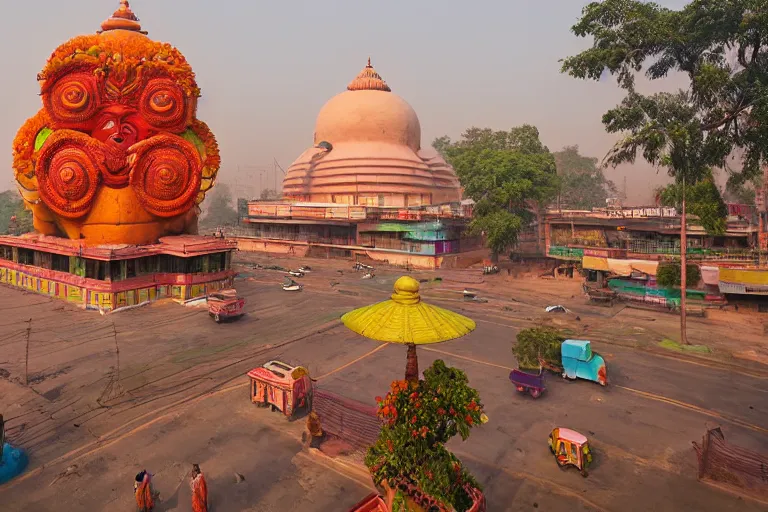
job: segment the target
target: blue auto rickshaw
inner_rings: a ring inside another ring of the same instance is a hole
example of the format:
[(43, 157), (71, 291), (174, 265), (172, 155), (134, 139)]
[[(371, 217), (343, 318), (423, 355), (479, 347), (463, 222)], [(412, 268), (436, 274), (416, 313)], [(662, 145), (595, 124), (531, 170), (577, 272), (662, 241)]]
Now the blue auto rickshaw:
[(563, 376), (572, 379), (580, 378), (597, 382), (604, 386), (607, 384), (607, 373), (605, 361), (601, 355), (592, 352), (590, 341), (584, 340), (565, 340), (561, 346), (561, 356), (563, 371)]

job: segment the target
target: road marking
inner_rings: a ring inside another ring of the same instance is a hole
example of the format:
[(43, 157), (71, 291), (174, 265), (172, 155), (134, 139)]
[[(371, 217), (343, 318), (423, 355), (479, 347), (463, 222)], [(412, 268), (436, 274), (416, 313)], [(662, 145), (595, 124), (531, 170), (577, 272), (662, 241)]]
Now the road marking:
[[(746, 369), (741, 369), (728, 365), (700, 361), (695, 361), (691, 359), (680, 358), (670, 354), (666, 354), (653, 350), (647, 350), (640, 348), (636, 348), (609, 341), (604, 338), (596, 337), (591, 338), (597, 342), (619, 347), (628, 350), (636, 350), (646, 355), (668, 359), (687, 364), (704, 367), (729, 373), (730, 374), (737, 374), (761, 380), (768, 380), (768, 376), (763, 372)], [(516, 327), (515, 323), (503, 323), (482, 319), (475, 318), (476, 322), (489, 324), (507, 328)], [(515, 322), (520, 323), (537, 324), (533, 320), (516, 319)], [(499, 315), (490, 315), (483, 313), (487, 316), (491, 316), (494, 318), (507, 318)]]
[(511, 371), (513, 370), (513, 368), (472, 358), (468, 357), (433, 348), (427, 347), (420, 347), (420, 351), (421, 350), (438, 353), (452, 357), (465, 360), (479, 364), (498, 368)]
[[(209, 391), (192, 398), (185, 398), (139, 416), (130, 420), (131, 423), (147, 417), (154, 413), (165, 411), (164, 413), (121, 434), (109, 439), (108, 437), (118, 432), (122, 427), (117, 428), (100, 436), (97, 440), (74, 449), (52, 460), (25, 473), (5, 484), (3, 488), (9, 488), (31, 477), (39, 474), (47, 467), (53, 466), (67, 461), (72, 462), (93, 454), (143, 430), (169, 416), (179, 413), (190, 405), (214, 396), (249, 387), (250, 381)], [(324, 378), (366, 358), (388, 345), (382, 344), (364, 355), (321, 376), (317, 380)], [(244, 375), (236, 378), (244, 378)]]
[(319, 381), (352, 365), (364, 359), (381, 350), (387, 346), (384, 342), (372, 350), (361, 356), (352, 361), (340, 366), (333, 370), (316, 378), (315, 380)]
[[(768, 433), (768, 429), (757, 425), (754, 425), (743, 420), (690, 404), (660, 395), (623, 386), (614, 384), (609, 387), (627, 391), (649, 399), (665, 403), (696, 412), (705, 415), (723, 420), (742, 427), (761, 433)], [(511, 371), (513, 368), (444, 351), (432, 348), (422, 347), (421, 350), (433, 352), (487, 366), (489, 366)]]
[(518, 479), (535, 482), (546, 489), (550, 489), (554, 493), (569, 497), (575, 498), (592, 508), (599, 511), (608, 512), (608, 509), (589, 500), (581, 493), (575, 492), (570, 490), (565, 486), (554, 481), (539, 477), (530, 473), (514, 471), (502, 466), (488, 462), (468, 453), (461, 451), (453, 451), (454, 454), (462, 459), (470, 460), (482, 465), (495, 469)]
[(707, 409), (666, 397), (643, 391), (619, 385), (613, 385), (610, 387), (621, 389), (649, 399), (658, 401), (697, 412), (701, 414), (716, 418), (762, 433), (768, 433), (768, 429), (755, 425), (749, 423), (734, 417), (729, 416)]

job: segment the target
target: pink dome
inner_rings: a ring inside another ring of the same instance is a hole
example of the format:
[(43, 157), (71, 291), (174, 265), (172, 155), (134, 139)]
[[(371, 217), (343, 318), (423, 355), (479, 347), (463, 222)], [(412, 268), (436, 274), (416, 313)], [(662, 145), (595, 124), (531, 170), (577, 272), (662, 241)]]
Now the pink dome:
[(383, 206), (411, 206), (456, 201), (460, 200), (460, 185), (452, 168), (434, 150), (421, 151), (421, 129), (418, 117), (412, 107), (404, 100), (391, 92), (389, 87), (371, 65), (370, 60), (368, 65), (348, 86), (346, 91), (334, 97), (325, 104), (317, 117), (313, 147), (304, 152), (289, 168), (283, 183), (283, 194), (288, 199), (321, 202)]
[(413, 109), (405, 100), (390, 92), (375, 90), (348, 90), (332, 98), (320, 110), (316, 123), (314, 144), (326, 141), (335, 146), (339, 143), (355, 141), (392, 143), (407, 146), (416, 152), (420, 149), (421, 129), (418, 117)]

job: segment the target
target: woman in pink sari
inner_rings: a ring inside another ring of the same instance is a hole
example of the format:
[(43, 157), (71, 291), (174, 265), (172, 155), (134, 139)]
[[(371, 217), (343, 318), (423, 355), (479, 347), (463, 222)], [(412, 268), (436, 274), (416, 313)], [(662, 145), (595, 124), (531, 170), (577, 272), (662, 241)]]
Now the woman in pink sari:
[(208, 512), (208, 501), (207, 484), (198, 464), (193, 464), (193, 471), (191, 484), (192, 494), (192, 506), (193, 512)]

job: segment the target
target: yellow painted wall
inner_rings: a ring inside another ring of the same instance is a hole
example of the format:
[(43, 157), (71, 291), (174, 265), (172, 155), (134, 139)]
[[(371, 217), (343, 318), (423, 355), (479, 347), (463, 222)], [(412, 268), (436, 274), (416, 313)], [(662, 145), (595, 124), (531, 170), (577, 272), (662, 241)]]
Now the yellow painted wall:
[(83, 289), (76, 286), (71, 285), (67, 285), (67, 299), (71, 302), (83, 302)]
[[(116, 293), (91, 291), (90, 294), (87, 289), (76, 286), (38, 277), (4, 267), (0, 267), (0, 282), (60, 299), (75, 303), (85, 303), (89, 307), (110, 310), (146, 302), (169, 296), (180, 300), (203, 296), (208, 292), (220, 289), (228, 285), (227, 280), (223, 281), (192, 285), (161, 286), (136, 289)], [(191, 297), (187, 297), (187, 292), (191, 292)]]
[(205, 284), (196, 284), (191, 286), (190, 297), (190, 299), (193, 298), (205, 296), (207, 288)]
[(736, 269), (721, 267), (719, 270), (719, 278), (722, 282), (756, 285), (768, 285), (768, 270), (758, 270)]

